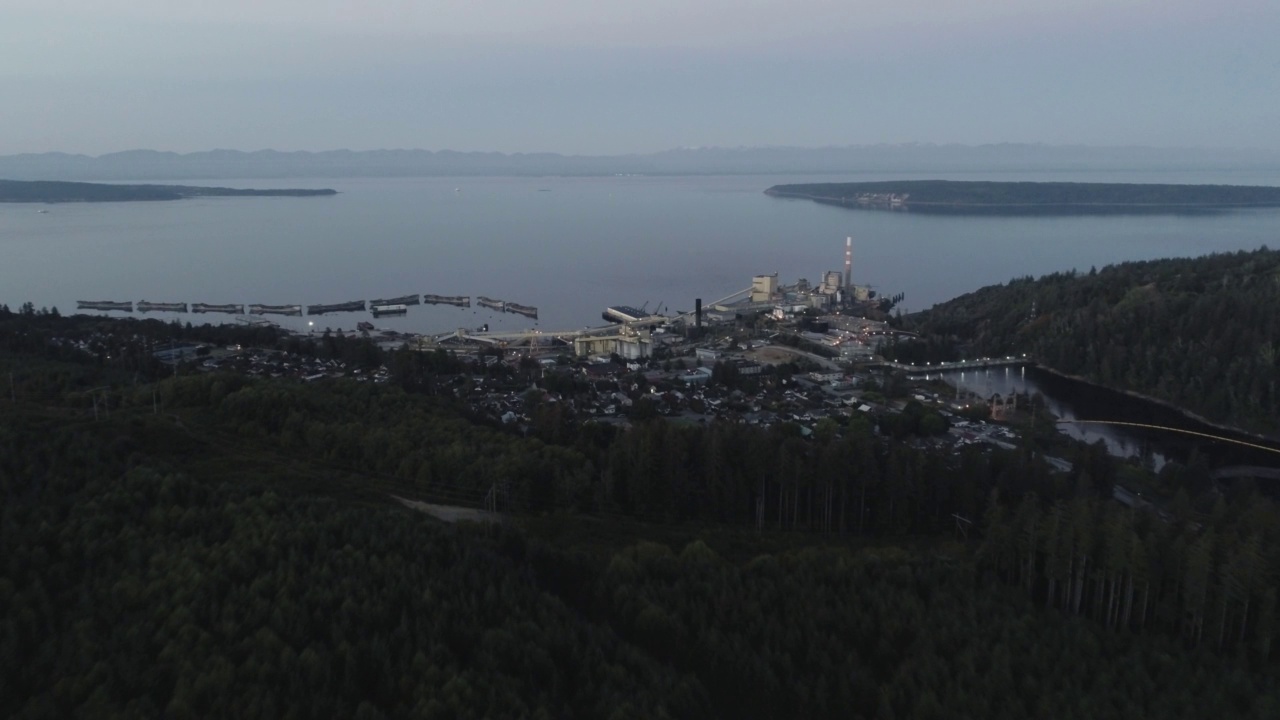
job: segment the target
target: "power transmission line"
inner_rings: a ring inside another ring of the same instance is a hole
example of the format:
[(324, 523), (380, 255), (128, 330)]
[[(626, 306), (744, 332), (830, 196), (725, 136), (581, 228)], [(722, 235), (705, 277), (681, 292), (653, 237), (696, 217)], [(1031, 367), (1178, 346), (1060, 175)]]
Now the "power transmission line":
[(1173, 432), (1236, 444), (1273, 453), (1280, 454), (1280, 449), (1227, 437), (1179, 428), (1148, 424), (1120, 421), (1098, 420), (1058, 420), (1057, 424), (1088, 424), (1109, 425), (1133, 427)]

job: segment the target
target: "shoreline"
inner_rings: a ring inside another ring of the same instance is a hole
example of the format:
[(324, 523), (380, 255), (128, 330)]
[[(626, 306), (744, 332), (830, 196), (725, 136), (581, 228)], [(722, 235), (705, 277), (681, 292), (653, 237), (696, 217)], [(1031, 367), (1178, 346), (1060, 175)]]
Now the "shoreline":
[(1150, 403), (1175, 413), (1189, 420), (1217, 430), (1272, 444), (1280, 444), (1280, 432), (1272, 436), (1264, 435), (1238, 427), (1216, 422), (1185, 408), (1164, 400), (1131, 390), (1117, 388), (1105, 385), (1081, 376), (1068, 374), (1038, 362), (1035, 367), (1059, 378), (1075, 382), (1098, 389), (1123, 395), (1129, 398)]

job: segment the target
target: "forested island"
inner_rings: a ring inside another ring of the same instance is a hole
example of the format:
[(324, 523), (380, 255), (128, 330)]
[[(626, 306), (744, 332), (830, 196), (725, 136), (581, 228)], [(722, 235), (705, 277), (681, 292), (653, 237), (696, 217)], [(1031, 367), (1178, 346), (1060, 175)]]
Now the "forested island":
[(196, 197), (306, 197), (335, 195), (338, 191), (331, 189), (250, 189), (173, 185), (132, 185), (76, 182), (0, 180), (0, 202), (17, 203), (125, 202), (138, 201), (168, 201)]
[(777, 185), (769, 188), (764, 193), (776, 197), (805, 199), (852, 208), (959, 214), (1050, 214), (1202, 212), (1240, 207), (1280, 207), (1280, 187), (1258, 186), (1047, 182), (1011, 182), (910, 180), (895, 181)]
[(1048, 368), (1113, 388), (1143, 394), (1189, 410), (1216, 422), (1270, 435), (1280, 431), (1280, 371), (1276, 345), (1280, 327), (1280, 252), (1263, 248), (1256, 251), (1219, 254), (1199, 258), (1130, 262), (1082, 272), (1075, 271), (1015, 279), (1002, 285), (988, 287), (900, 319), (901, 325), (921, 334), (924, 339), (891, 348), (889, 353), (902, 360), (923, 362), (1027, 352)]
[[(0, 508), (0, 715), (7, 717), (426, 717), (774, 718), (1275, 717), (1279, 714), (1280, 509), (1248, 481), (1219, 487), (1200, 463), (1169, 463), (1159, 472), (1112, 458), (1096, 445), (1057, 449), (1071, 468), (1057, 471), (1042, 460), (1049, 434), (1029, 432), (1016, 448), (940, 449), (923, 437), (922, 407), (909, 401), (901, 415), (855, 412), (805, 435), (798, 425), (678, 424), (652, 414), (641, 374), (613, 384), (634, 397), (630, 428), (572, 419), (569, 408), (589, 379), (461, 358), (444, 351), (383, 350), (367, 336), (296, 337), (270, 327), (188, 326), (151, 320), (64, 317), (28, 306), (0, 315)], [(151, 350), (175, 341), (251, 347), (390, 371), (387, 385), (332, 378), (312, 383), (160, 364)], [(523, 394), (528, 424), (504, 425), (472, 416), (458, 399), (483, 377)], [(500, 510), (499, 526), (446, 525), (399, 504), (391, 495)], [(1218, 284), (1276, 285), (1269, 254), (1258, 254), (1249, 283), (1239, 269)], [(1146, 489), (1157, 505), (1130, 508), (1111, 499), (1116, 482)], [(1230, 256), (1210, 261), (1205, 277), (1250, 260)]]

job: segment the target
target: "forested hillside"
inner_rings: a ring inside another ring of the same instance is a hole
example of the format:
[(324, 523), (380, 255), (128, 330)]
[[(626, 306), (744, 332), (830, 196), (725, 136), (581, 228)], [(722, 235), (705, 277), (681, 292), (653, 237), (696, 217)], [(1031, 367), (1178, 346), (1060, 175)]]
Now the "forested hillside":
[(903, 319), (903, 325), (926, 336), (922, 342), (904, 344), (893, 350), (895, 356), (910, 360), (937, 360), (1026, 353), (1047, 367), (1115, 388), (1146, 394), (1200, 414), (1214, 421), (1268, 434), (1280, 430), (1280, 367), (1277, 363), (1276, 338), (1280, 337), (1280, 251), (1264, 249), (1197, 258), (1124, 263), (1096, 270), (1058, 273), (1035, 279), (1023, 278), (983, 289)]
[[(719, 423), (703, 429), (638, 418), (630, 431), (569, 421), (559, 403), (541, 404), (528, 431), (476, 423), (439, 390), (462, 371), (456, 362), (399, 360), (405, 371), (393, 387), (332, 380), (315, 384), (150, 368), (139, 356), (69, 354), (64, 339), (84, 321), (0, 309), (0, 377), (14, 378), (0, 404), (0, 715), (7, 717), (747, 717), (1273, 717), (1277, 714), (1276, 602), (1280, 513), (1247, 483), (1219, 490), (1200, 467), (1170, 464), (1158, 475), (1114, 461), (1096, 446), (1075, 449), (1071, 473), (1051, 471), (1034, 440), (1014, 451), (970, 449), (955, 457), (927, 446), (913, 421), (863, 416), (803, 438), (793, 425), (770, 431)], [(501, 527), (447, 526), (395, 503), (390, 494), (478, 507), (498, 487), (506, 521)], [(1112, 484), (1123, 477), (1167, 496), (1167, 513), (1129, 509), (1110, 500)], [(119, 323), (125, 332), (200, 332), (161, 324)]]

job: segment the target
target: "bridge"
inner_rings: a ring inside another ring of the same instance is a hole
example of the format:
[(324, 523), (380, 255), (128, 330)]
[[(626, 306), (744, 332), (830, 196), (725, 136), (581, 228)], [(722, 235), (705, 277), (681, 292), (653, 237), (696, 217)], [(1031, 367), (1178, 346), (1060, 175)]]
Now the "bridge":
[(940, 372), (945, 372), (1006, 366), (1017, 366), (1036, 365), (1035, 361), (1023, 354), (1019, 356), (1009, 356), (997, 358), (981, 358), (948, 362), (928, 363), (921, 365), (900, 363), (889, 361), (881, 361), (870, 364), (873, 366), (884, 367), (914, 374)]

